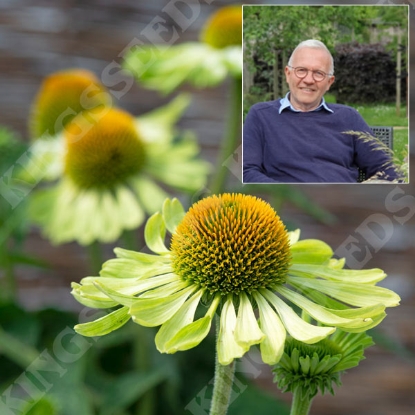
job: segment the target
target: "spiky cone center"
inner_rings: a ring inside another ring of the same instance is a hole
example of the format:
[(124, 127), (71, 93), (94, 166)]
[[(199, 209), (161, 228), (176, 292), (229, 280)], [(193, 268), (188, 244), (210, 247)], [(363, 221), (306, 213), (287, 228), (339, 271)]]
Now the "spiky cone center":
[(74, 69), (54, 73), (45, 78), (35, 99), (32, 106), (29, 124), (30, 133), (33, 138), (50, 135), (53, 136), (60, 132), (77, 114), (84, 110), (88, 110), (94, 113), (98, 113), (102, 112), (104, 107), (111, 105), (111, 97), (105, 87), (93, 73), (87, 70), (81, 69)]
[(201, 40), (214, 48), (221, 49), (231, 46), (235, 46), (242, 45), (242, 7), (239, 5), (232, 5), (221, 8), (208, 19), (203, 28), (201, 34)]
[(244, 292), (249, 294), (261, 288), (271, 288), (284, 283), (290, 262), (290, 250), (288, 234), (283, 223), (270, 205), (266, 202), (253, 196), (238, 194), (225, 194), (208, 197), (194, 204), (186, 214), (172, 237), (171, 248), (173, 256), (173, 269), (184, 280), (189, 281), (205, 289), (212, 295), (218, 293), (225, 295), (232, 293), (237, 294)]
[(110, 109), (97, 121), (87, 112), (81, 113), (70, 122), (65, 130), (65, 139), (67, 151), (65, 159), (65, 172), (80, 188), (111, 188), (127, 179), (141, 170), (145, 161), (145, 149), (135, 127), (134, 119), (130, 114), (118, 109)]

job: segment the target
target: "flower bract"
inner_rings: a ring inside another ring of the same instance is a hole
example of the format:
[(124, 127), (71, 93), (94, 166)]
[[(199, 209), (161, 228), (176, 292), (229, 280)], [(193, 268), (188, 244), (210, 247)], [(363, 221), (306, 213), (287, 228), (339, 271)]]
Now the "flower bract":
[(83, 111), (71, 120), (60, 134), (51, 139), (37, 139), (31, 147), (31, 156), (25, 168), (28, 182), (41, 181), (43, 185), (33, 192), (30, 202), (31, 219), (40, 226), (44, 235), (56, 244), (74, 241), (87, 245), (95, 241), (112, 242), (118, 239), (124, 230), (135, 229), (144, 222), (146, 214), (154, 214), (168, 196), (164, 186), (181, 191), (195, 192), (204, 186), (210, 167), (208, 163), (198, 158), (199, 148), (191, 132), (178, 133), (173, 125), (189, 103), (188, 96), (181, 95), (165, 106), (142, 116), (135, 117), (123, 110), (107, 106), (100, 112)]
[[(195, 347), (208, 335), (215, 314), (219, 316), (218, 360), (223, 366), (244, 355), (252, 345), (259, 344), (263, 362), (270, 364), (276, 364), (282, 358), (287, 333), (299, 342), (314, 344), (334, 333), (337, 328), (347, 332), (362, 332), (378, 324), (385, 316), (385, 308), (399, 305), (399, 296), (387, 289), (375, 285), (387, 275), (380, 269), (360, 270), (344, 270), (344, 261), (333, 259), (333, 252), (327, 244), (319, 240), (299, 240), (299, 231), (288, 232), (278, 215), (268, 203), (254, 196), (239, 194), (224, 194), (210, 196), (195, 203), (186, 214), (178, 199), (165, 200), (162, 211), (153, 215), (146, 224), (145, 235), (147, 246), (154, 255), (115, 248), (116, 258), (105, 262), (99, 277), (86, 277), (79, 283), (73, 283), (73, 294), (78, 301), (87, 306), (98, 308), (120, 307), (97, 321), (76, 325), (76, 331), (87, 336), (103, 335), (118, 328), (131, 318), (135, 323), (145, 326), (161, 326), (154, 340), (159, 352), (170, 353)], [(165, 245), (166, 231), (171, 234), (170, 248)], [(297, 310), (308, 316), (310, 322), (300, 317)]]
[(275, 375), (274, 380), (283, 392), (301, 393), (301, 399), (311, 400), (319, 391), (322, 395), (327, 391), (334, 395), (333, 385), (341, 386), (341, 374), (347, 370), (358, 365), (360, 361), (364, 359), (364, 350), (374, 344), (370, 336), (365, 333), (348, 333), (338, 329), (334, 334), (314, 344), (307, 344), (299, 342), (292, 338), (288, 338), (286, 342), (283, 356), (273, 370)]
[(143, 45), (125, 54), (123, 67), (132, 73), (139, 83), (148, 88), (157, 90), (166, 94), (170, 93), (186, 82), (198, 88), (203, 88), (215, 86), (223, 82), (228, 75), (238, 79), (242, 77), (242, 7), (238, 5), (232, 5), (221, 8), (208, 19), (203, 28), (200, 35), (201, 42), (188, 42), (175, 45)]

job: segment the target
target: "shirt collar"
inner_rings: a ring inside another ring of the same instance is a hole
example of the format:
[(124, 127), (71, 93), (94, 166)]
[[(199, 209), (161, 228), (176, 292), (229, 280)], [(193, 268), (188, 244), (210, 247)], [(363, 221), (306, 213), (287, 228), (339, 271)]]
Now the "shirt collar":
[[(303, 112), (295, 109), (291, 104), (289, 100), (289, 93), (290, 95), (289, 91), (284, 98), (280, 99), (280, 103), (281, 105), (279, 109), (279, 115), (285, 109), (289, 108), (288, 109), (294, 112)], [(324, 108), (327, 111), (333, 113), (333, 110), (329, 108), (325, 102), (324, 97), (323, 97), (321, 102), (319, 106), (315, 109), (309, 112), (314, 112), (319, 111)]]

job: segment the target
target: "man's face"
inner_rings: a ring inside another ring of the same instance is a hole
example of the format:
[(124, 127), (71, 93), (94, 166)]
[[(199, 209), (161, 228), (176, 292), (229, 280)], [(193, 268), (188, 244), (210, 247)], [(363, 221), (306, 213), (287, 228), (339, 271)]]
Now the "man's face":
[[(334, 81), (334, 76), (326, 76), (323, 80), (318, 82), (314, 80), (313, 75), (311, 71), (320, 71), (328, 74), (330, 71), (330, 57), (326, 51), (319, 49), (303, 47), (297, 50), (293, 56), (292, 63), (292, 68), (287, 66), (285, 67), (286, 80), (289, 86), (290, 92), (290, 101), (294, 108), (303, 111), (310, 111), (318, 107), (324, 94), (328, 91), (331, 85)], [(306, 77), (301, 79), (296, 76), (293, 68), (303, 67), (309, 70)]]

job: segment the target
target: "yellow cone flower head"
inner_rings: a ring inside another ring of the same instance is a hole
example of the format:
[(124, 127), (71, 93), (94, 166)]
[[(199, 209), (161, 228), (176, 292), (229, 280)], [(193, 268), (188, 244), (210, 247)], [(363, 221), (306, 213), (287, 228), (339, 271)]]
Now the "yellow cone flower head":
[(242, 7), (237, 5), (233, 5), (231, 6), (223, 7), (211, 16), (205, 24), (201, 34), (201, 40), (215, 48), (221, 49), (230, 46), (242, 46)]
[(143, 223), (147, 214), (154, 214), (168, 196), (165, 186), (181, 191), (195, 192), (205, 185), (210, 165), (197, 157), (199, 149), (193, 135), (176, 131), (173, 124), (190, 102), (187, 96), (179, 96), (164, 107), (139, 117), (135, 117), (123, 110), (107, 107), (98, 112), (83, 111), (70, 121), (64, 132), (53, 139), (37, 139), (30, 148), (32, 156), (25, 170), (30, 177), (23, 179), (28, 182), (39, 181), (50, 183), (32, 191), (30, 201), (30, 213), (32, 221), (40, 226), (44, 235), (54, 244), (76, 241), (84, 246), (96, 241), (107, 243), (115, 241), (126, 230), (135, 229)]
[(65, 172), (79, 187), (87, 189), (92, 187), (110, 188), (124, 181), (130, 176), (137, 174), (142, 168), (145, 160), (144, 145), (138, 134), (133, 117), (126, 112), (118, 109), (109, 109), (96, 124), (91, 124), (90, 120), (82, 114), (75, 118), (68, 125), (64, 135), (67, 149), (65, 160)]
[(242, 76), (242, 5), (232, 5), (221, 8), (212, 14), (205, 23), (200, 34), (200, 41), (180, 43), (176, 45), (145, 45), (132, 49), (123, 56), (124, 60), (123, 67), (131, 73), (142, 86), (168, 94), (186, 82), (198, 88), (212, 87), (221, 84), (229, 75), (239, 81)]
[(82, 111), (89, 110), (93, 114), (97, 112), (102, 112), (102, 108), (111, 105), (111, 97), (105, 87), (93, 73), (88, 70), (82, 69), (69, 69), (54, 73), (45, 78), (35, 99), (32, 106), (29, 123), (30, 134), (32, 138), (37, 138), (43, 136), (54, 136), (62, 130), (66, 124)]
[(219, 294), (239, 294), (243, 292), (250, 293), (261, 288), (271, 287), (276, 284), (285, 282), (290, 256), (288, 235), (282, 222), (270, 205), (261, 200), (243, 195), (226, 194), (221, 197), (214, 196), (203, 200), (193, 206), (185, 216), (173, 236), (171, 247), (173, 254), (173, 269), (184, 279), (205, 288), (211, 295)]
[[(299, 231), (288, 233), (277, 214), (267, 202), (253, 196), (238, 194), (224, 194), (205, 198), (193, 205), (186, 214), (178, 199), (165, 200), (162, 212), (154, 214), (148, 221), (145, 230), (145, 237), (148, 248), (156, 255), (136, 252), (116, 248), (115, 252), (118, 258), (107, 261), (103, 266), (100, 277), (87, 277), (72, 285), (74, 297), (84, 305), (96, 308), (120, 307), (96, 321), (77, 325), (77, 332), (86, 336), (104, 335), (120, 327), (130, 319), (143, 326), (161, 326), (155, 338), (157, 349), (163, 353), (173, 353), (195, 347), (208, 335), (214, 315), (219, 315), (218, 360), (223, 365), (227, 365), (247, 352), (252, 345), (259, 344), (263, 361), (269, 364), (276, 364), (283, 354), (286, 334), (301, 342), (312, 344), (325, 338), (339, 328), (347, 332), (362, 332), (378, 324), (385, 316), (385, 308), (398, 305), (400, 299), (394, 292), (374, 285), (387, 275), (380, 269), (355, 271), (343, 269), (344, 261), (332, 259), (333, 252), (327, 244), (318, 240), (299, 241)], [(309, 316), (312, 323), (305, 322), (292, 307), (292, 303)], [(165, 244), (166, 229), (172, 234), (170, 250)]]

